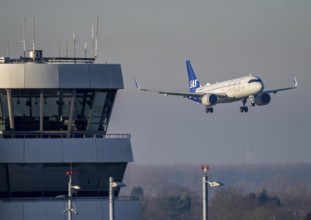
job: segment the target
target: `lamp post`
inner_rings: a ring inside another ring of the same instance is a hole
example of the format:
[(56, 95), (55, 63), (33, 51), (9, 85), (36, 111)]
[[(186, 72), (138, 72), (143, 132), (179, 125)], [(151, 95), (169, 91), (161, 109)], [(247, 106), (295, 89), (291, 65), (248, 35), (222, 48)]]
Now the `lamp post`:
[(203, 220), (208, 220), (208, 186), (212, 187), (216, 187), (224, 185), (223, 184), (219, 182), (213, 181), (208, 181), (207, 171), (209, 170), (209, 165), (205, 164), (206, 165), (201, 165), (201, 168), (203, 172)]
[(72, 204), (72, 194), (75, 190), (79, 190), (81, 188), (77, 185), (72, 185), (72, 179), (73, 171), (67, 171), (66, 174), (67, 175), (69, 179), (68, 184), (68, 196), (67, 209), (66, 209), (63, 211), (68, 213), (68, 220), (72, 220), (72, 214), (73, 212), (76, 216), (78, 213), (75, 209)]
[(123, 183), (121, 182), (115, 182), (113, 177), (109, 177), (109, 220), (114, 220), (114, 190), (118, 189), (122, 187), (123, 187), (127, 186)]

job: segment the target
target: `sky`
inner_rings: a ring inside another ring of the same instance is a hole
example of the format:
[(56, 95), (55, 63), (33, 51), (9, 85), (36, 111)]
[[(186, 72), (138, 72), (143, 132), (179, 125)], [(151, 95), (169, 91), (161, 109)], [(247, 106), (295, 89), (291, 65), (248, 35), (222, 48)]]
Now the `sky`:
[[(145, 0), (88, 0), (58, 0), (48, 1), (26, 0), (11, 0), (1, 2), (0, 13), (0, 55), (6, 57), (9, 40), (9, 55), (16, 58), (22, 54), (22, 20), (26, 17), (27, 49), (31, 49), (31, 21), (34, 16), (36, 20), (36, 48), (42, 49), (45, 56), (57, 56), (60, 47), (61, 54), (65, 55), (65, 44), (69, 46), (69, 54), (73, 54), (72, 36), (75, 32), (78, 43), (77, 52), (84, 56), (84, 41), (91, 49), (91, 26), (96, 23), (96, 16), (99, 16), (99, 55), (96, 63), (121, 63), (125, 88), (118, 93), (107, 133), (130, 133), (135, 164), (176, 164), (185, 163), (236, 164), (248, 162), (257, 163), (282, 163), (311, 162), (311, 127), (311, 41), (311, 2), (307, 0), (292, 1), (288, 0), (258, 0), (221, 0), (217, 1), (209, 0), (159, 0), (155, 1)], [(299, 85), (297, 89), (283, 92), (273, 95), (270, 105), (251, 108), (247, 114), (238, 112), (242, 102), (215, 105), (213, 114), (206, 114), (203, 106), (182, 98), (169, 96), (165, 97), (155, 93), (146, 93), (136, 90), (133, 79), (137, 77), (142, 87), (173, 91), (188, 91), (188, 85), (185, 61), (190, 59), (201, 83), (221, 81), (252, 74), (257, 75), (264, 81), (266, 90), (292, 86), (292, 74), (296, 75)]]

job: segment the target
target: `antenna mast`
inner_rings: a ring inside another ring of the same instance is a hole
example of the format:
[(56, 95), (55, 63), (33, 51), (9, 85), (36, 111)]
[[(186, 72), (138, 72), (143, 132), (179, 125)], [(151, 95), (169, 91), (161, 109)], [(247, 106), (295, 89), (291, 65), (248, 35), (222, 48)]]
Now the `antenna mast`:
[(94, 35), (94, 26), (92, 23), (92, 34), (91, 32), (92, 36), (92, 47), (93, 55), (95, 58), (95, 44), (94, 40), (95, 42)]
[(66, 53), (66, 59), (68, 56), (68, 42), (66, 42), (66, 49), (65, 47)]
[(32, 20), (33, 26), (33, 51), (35, 51), (35, 20), (34, 16)]
[(96, 59), (98, 55), (98, 51), (97, 53), (98, 47), (98, 40), (99, 30), (98, 32), (99, 26), (99, 16), (97, 16), (96, 32), (96, 38), (95, 47), (94, 58)]
[(58, 57), (60, 57), (61, 52), (61, 48), (59, 47), (61, 47), (59, 43), (58, 45)]
[(7, 57), (10, 57), (10, 41), (8, 39), (7, 44)]
[(23, 44), (23, 57), (27, 56), (26, 55), (26, 18), (24, 18), (23, 21), (23, 42), (22, 40)]
[(87, 58), (87, 43), (85, 41), (85, 58)]
[[(74, 56), (74, 60), (76, 57), (76, 37), (74, 32), (73, 35), (73, 42)], [(76, 59), (75, 62), (76, 64)]]

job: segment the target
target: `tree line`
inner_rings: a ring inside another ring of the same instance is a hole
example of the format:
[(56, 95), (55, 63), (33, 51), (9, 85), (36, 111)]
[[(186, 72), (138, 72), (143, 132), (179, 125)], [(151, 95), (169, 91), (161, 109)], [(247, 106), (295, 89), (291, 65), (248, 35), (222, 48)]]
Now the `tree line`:
[[(261, 165), (248, 164), (219, 166), (210, 166), (209, 175), (209, 179), (217, 180), (223, 182), (225, 185), (216, 189), (212, 188), (209, 189), (209, 220), (228, 219), (232, 220), (237, 219), (241, 220), (256, 219), (288, 219), (311, 220), (311, 164), (304, 164)], [(195, 219), (202, 219), (202, 173), (199, 165), (191, 164), (186, 164), (182, 165), (131, 165), (128, 167), (124, 181), (127, 185), (126, 189), (120, 193), (130, 195), (140, 198), (141, 208), (143, 219), (166, 219), (170, 220)]]

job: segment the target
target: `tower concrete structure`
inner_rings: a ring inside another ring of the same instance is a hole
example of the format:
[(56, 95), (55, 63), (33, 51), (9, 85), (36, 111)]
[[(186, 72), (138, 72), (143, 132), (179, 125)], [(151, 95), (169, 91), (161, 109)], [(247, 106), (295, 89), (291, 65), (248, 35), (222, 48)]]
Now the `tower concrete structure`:
[[(109, 177), (113, 177), (116, 181), (122, 181), (128, 163), (133, 161), (133, 157), (130, 139), (130, 134), (106, 134), (117, 91), (124, 88), (121, 65), (117, 64), (95, 64), (93, 58), (43, 57), (43, 51), (30, 51), (29, 56), (16, 59), (5, 57), (0, 57), (0, 220), (8, 220), (67, 219), (63, 211), (66, 207), (66, 198), (58, 199), (60, 195), (67, 195), (68, 183), (66, 173), (69, 169), (73, 172), (72, 179), (73, 183), (80, 186), (80, 190), (74, 193), (72, 200), (78, 214), (72, 217), (78, 219), (108, 219), (108, 214)], [(128, 198), (117, 197), (120, 191), (116, 190), (115, 213), (116, 219), (140, 219), (139, 201)]]

